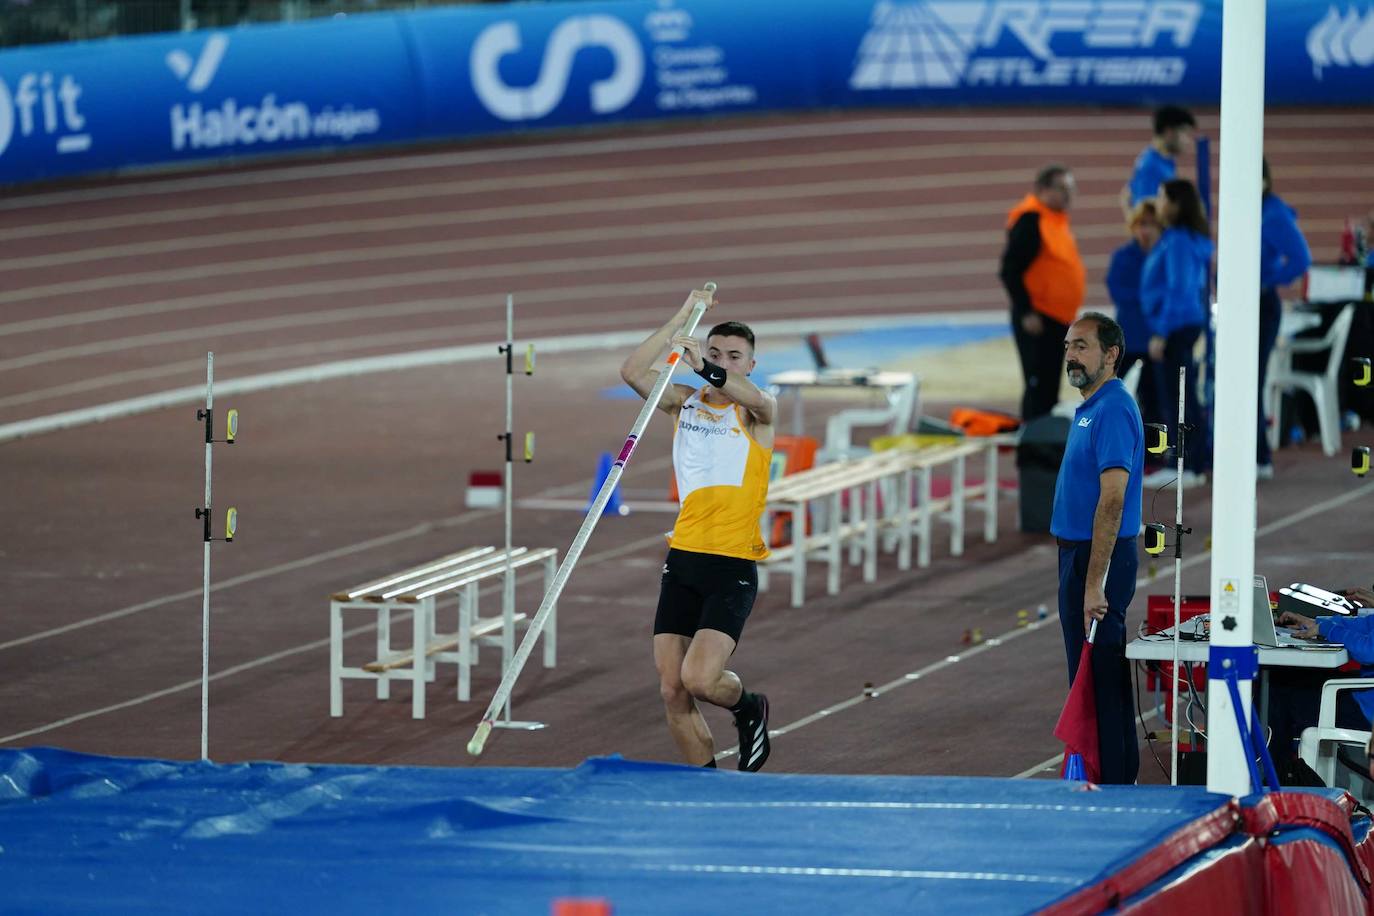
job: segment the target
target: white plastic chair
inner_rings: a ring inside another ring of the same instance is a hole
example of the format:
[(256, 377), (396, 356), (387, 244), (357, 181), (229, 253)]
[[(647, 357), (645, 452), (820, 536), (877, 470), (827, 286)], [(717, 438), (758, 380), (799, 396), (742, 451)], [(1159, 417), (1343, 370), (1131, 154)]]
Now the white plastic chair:
[[(1322, 690), (1317, 725), (1304, 730), (1300, 736), (1299, 757), (1330, 787), (1344, 788), (1359, 796), (1358, 787), (1343, 772), (1337, 761), (1337, 753), (1341, 745), (1357, 746), (1362, 757), (1372, 734), (1368, 731), (1335, 727), (1339, 691), (1374, 688), (1374, 678), (1341, 678), (1327, 681)], [(1371, 799), (1359, 798), (1362, 803), (1368, 804)]]
[[(1268, 376), (1265, 395), (1269, 414), (1273, 419), (1268, 428), (1271, 449), (1278, 450), (1282, 431), (1278, 414), (1278, 393), (1283, 390), (1296, 389), (1304, 391), (1313, 401), (1318, 415), (1323, 452), (1328, 457), (1336, 455), (1341, 447), (1341, 420), (1339, 406), (1339, 375), (1342, 365), (1342, 359), (1353, 320), (1355, 304), (1348, 304), (1340, 312), (1323, 337), (1310, 339), (1298, 338), (1287, 341), (1276, 353), (1275, 367)], [(1292, 368), (1292, 354), (1329, 353), (1325, 370), (1320, 373), (1296, 371)]]

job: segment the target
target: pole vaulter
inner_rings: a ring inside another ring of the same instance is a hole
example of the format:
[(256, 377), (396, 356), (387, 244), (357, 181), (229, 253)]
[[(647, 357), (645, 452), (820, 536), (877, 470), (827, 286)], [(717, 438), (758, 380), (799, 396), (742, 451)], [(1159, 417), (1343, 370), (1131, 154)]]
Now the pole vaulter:
[[(684, 349), (680, 346), (672, 348), (623, 445), (619, 455), (602, 485), (525, 634), (518, 650), (504, 673), (500, 684), (467, 746), (468, 752), (473, 756), (480, 756), (496, 722), (496, 718), (505, 704), (522, 669), (532, 651), (534, 645), (584, 549), (623, 473), (624, 469), (670, 381)], [(716, 284), (709, 282), (691, 294), (697, 300), (679, 334), (692, 335), (705, 312), (712, 302)]]

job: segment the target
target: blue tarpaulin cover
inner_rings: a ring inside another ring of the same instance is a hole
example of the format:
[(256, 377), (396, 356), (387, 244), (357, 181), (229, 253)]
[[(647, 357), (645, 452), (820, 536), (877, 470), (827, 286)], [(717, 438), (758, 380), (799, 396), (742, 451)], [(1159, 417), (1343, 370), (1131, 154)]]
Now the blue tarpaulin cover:
[(1069, 782), (972, 778), (753, 774), (596, 758), (574, 769), (365, 767), (265, 763), (225, 764), (110, 758), (39, 748), (0, 751), (0, 912), (340, 913), (345, 912), (547, 913), (556, 897), (606, 898), (618, 914), (913, 912), (1022, 913), (1041, 907), (1134, 861), (1171, 833), (1228, 803), (1201, 788), (1107, 787), (1091, 792)]

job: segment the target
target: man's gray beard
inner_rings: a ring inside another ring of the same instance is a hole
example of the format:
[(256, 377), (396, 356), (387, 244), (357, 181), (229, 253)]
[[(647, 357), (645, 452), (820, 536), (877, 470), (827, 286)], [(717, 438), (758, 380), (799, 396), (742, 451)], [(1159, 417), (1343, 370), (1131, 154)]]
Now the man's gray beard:
[[(1080, 370), (1069, 370), (1068, 375), (1068, 379), (1072, 387), (1079, 390), (1089, 387), (1101, 377), (1102, 371), (1095, 376), (1090, 373), (1085, 368)], [(1075, 380), (1074, 372), (1077, 372), (1079, 377), (1083, 380), (1081, 384)]]

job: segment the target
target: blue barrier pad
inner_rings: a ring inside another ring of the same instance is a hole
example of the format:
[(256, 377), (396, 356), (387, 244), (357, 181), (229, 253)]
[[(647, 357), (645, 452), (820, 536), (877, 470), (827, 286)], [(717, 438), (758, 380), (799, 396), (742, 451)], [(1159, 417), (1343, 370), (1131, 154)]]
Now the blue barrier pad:
[(27, 912), (240, 912), (439, 911), (459, 913), (547, 913), (557, 897), (605, 897), (619, 913), (963, 912), (1019, 913), (1037, 909), (1122, 868), (1183, 826), (1227, 803), (1200, 788), (1112, 787), (1087, 792), (1071, 783), (977, 778), (756, 775), (599, 758), (570, 770), (219, 764), (109, 758), (38, 748), (0, 751), (0, 878), (5, 910)]
[[(830, 0), (567, 0), (558, 4), (482, 3), (451, 8), (0, 50), (0, 184), (137, 167), (548, 129), (755, 112), (988, 105), (1152, 105), (1162, 101), (1215, 104), (1219, 97), (1222, 0), (948, 0), (841, 2)], [(1267, 3), (1265, 99), (1269, 105), (1367, 104), (1374, 58), (1374, 8), (1292, 0)]]

